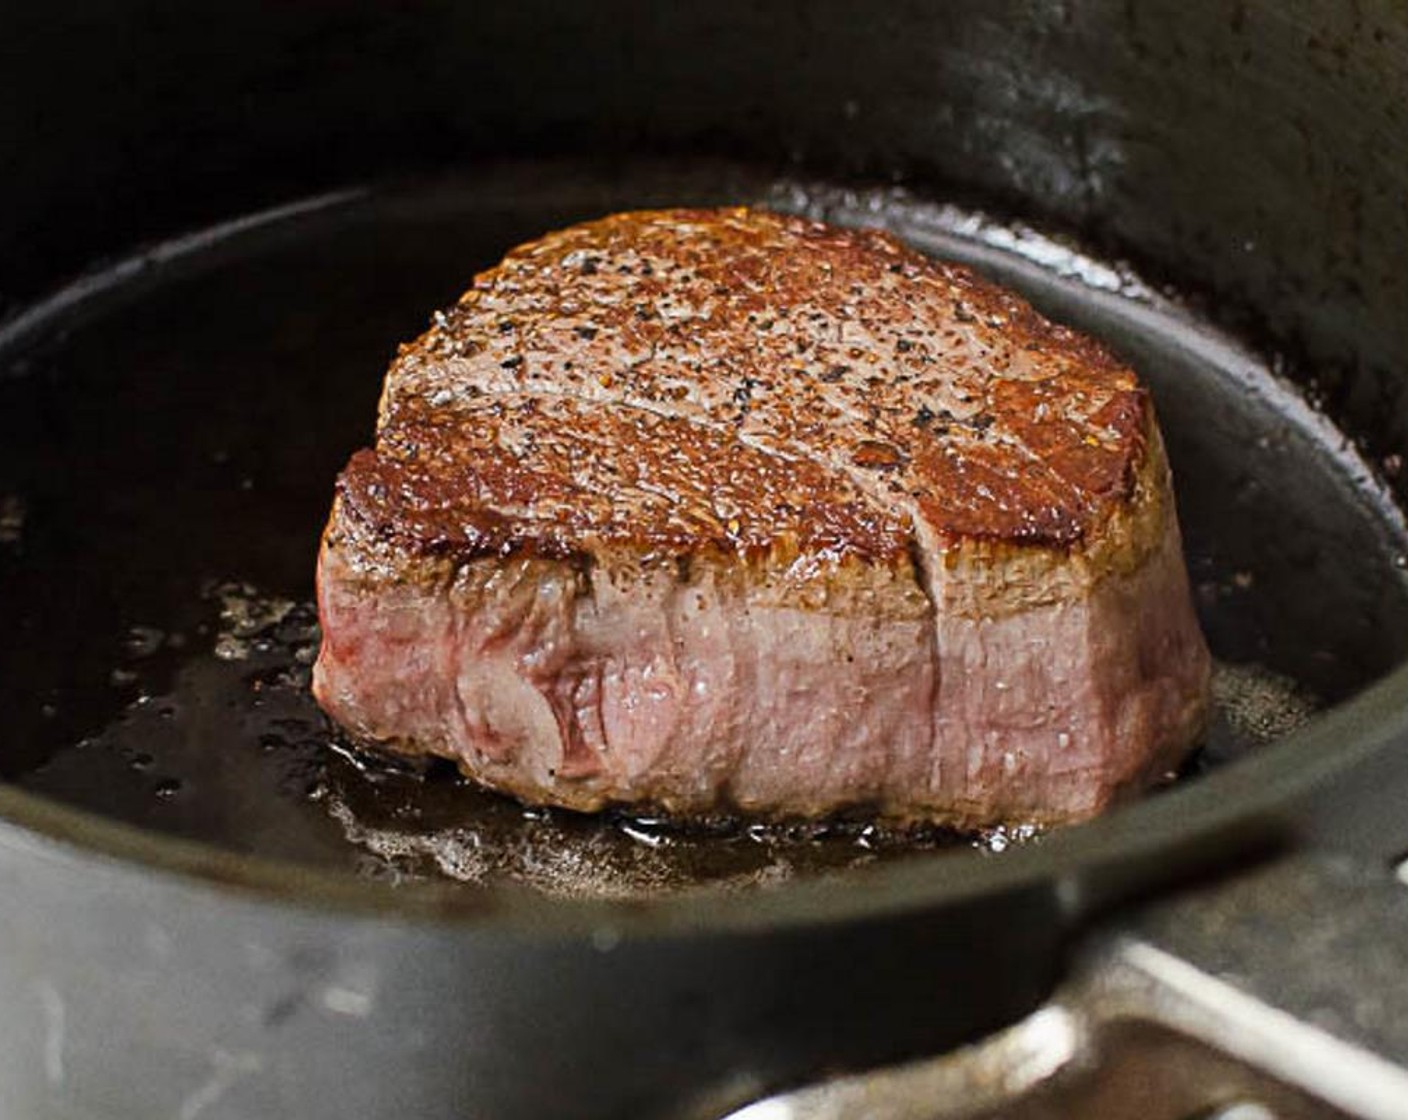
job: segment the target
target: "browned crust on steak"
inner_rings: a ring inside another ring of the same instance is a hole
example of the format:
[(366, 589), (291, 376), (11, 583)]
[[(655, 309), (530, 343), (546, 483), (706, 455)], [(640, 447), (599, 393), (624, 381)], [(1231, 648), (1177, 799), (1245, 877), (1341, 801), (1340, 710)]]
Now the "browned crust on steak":
[(955, 265), (932, 261), (880, 231), (840, 229), (755, 209), (640, 211), (575, 226), (516, 249), (489, 271), (415, 343), (403, 348), (385, 383), (376, 449), (356, 455), (339, 484), (345, 514), (420, 554), (568, 556), (610, 543), (678, 553), (706, 545), (744, 550), (784, 547), (882, 561), (902, 553), (916, 528), (929, 546), (982, 543), (1067, 550), (1093, 539), (1134, 493), (1153, 423), (1145, 391), (1105, 347), (1041, 317), (1027, 303)]
[(449, 419), (405, 409), (382, 431), (377, 450), (357, 452), (341, 478), (340, 493), (350, 512), (374, 530), (424, 554), (505, 555), (522, 550), (553, 559), (614, 545), (678, 556), (708, 546), (745, 551), (782, 548), (878, 561), (892, 560), (908, 549), (909, 527), (900, 513), (876, 508), (843, 477), (827, 474), (815, 461), (783, 457), (738, 443), (729, 431), (628, 406), (608, 407), (563, 396), (507, 394), (475, 399)]

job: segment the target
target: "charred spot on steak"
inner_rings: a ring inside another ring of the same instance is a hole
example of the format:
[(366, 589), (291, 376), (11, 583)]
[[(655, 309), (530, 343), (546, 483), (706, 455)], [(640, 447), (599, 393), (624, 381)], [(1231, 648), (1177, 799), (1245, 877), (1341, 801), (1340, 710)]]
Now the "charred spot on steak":
[(1133, 373), (1101, 345), (1044, 319), (1021, 299), (958, 266), (930, 260), (879, 231), (844, 229), (754, 208), (624, 213), (557, 232), (511, 251), (393, 362), (383, 389), (375, 447), (355, 454), (341, 476), (319, 558), (319, 604), (324, 638), (313, 680), (318, 701), (356, 740), (397, 751), (448, 757), (473, 779), (531, 802), (593, 810), (617, 803), (689, 815), (821, 816), (864, 805), (886, 819), (972, 827), (1081, 820), (1167, 774), (1194, 744), (1207, 710), (1209, 657), (1191, 608), (1168, 469), (1150, 400)]

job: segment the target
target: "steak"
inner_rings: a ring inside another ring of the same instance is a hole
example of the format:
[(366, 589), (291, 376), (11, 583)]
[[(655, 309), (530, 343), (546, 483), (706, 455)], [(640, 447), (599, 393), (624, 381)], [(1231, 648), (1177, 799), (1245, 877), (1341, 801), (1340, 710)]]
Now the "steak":
[(591, 811), (619, 803), (685, 815), (825, 816), (842, 810), (963, 827), (1080, 820), (1170, 772), (1195, 742), (1207, 710), (1209, 657), (1191, 607), (1167, 463), (1148, 394), (1112, 353), (961, 267), (930, 260), (879, 231), (843, 229), (753, 208), (632, 212), (572, 227), (513, 250), (396, 358), (385, 379), (374, 448), (356, 452), (340, 477), (317, 571), (323, 642), (313, 678), (318, 702), (358, 742), (451, 759), (472, 779), (525, 800)]

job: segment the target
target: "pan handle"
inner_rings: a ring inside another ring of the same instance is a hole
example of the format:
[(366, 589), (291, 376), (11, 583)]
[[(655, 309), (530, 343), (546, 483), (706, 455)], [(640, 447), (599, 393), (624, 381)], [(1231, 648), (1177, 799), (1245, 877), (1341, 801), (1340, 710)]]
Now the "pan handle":
[(730, 1115), (729, 1120), (976, 1120), (980, 1117), (1098, 1116), (1112, 1120), (1274, 1120), (1333, 1117), (1397, 1120), (1408, 1118), (1408, 888), (1389, 871), (1322, 855), (1300, 854), (1177, 895), (1118, 917), (1080, 947), (1072, 977), (1043, 1008), (999, 1034), (943, 1056), (842, 1078), (761, 1100)]

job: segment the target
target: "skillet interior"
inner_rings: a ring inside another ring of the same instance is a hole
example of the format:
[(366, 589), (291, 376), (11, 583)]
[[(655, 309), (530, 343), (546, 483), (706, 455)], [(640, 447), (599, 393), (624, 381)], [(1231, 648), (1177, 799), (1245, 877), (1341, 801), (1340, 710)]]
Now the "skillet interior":
[(15, 741), (0, 770), (16, 786), (145, 828), (241, 852), (388, 879), (441, 874), (482, 884), (515, 882), (563, 895), (620, 897), (712, 884), (744, 886), (941, 849), (1006, 848), (1016, 836), (886, 835), (861, 823), (785, 829), (722, 825), (697, 834), (638, 818), (532, 812), (470, 788), (445, 769), (424, 778), (347, 753), (309, 699), (306, 674), (317, 639), (310, 570), (334, 475), (350, 449), (366, 441), (382, 370), (393, 349), (512, 243), (613, 208), (748, 198), (849, 222), (885, 222), (928, 251), (967, 259), (1026, 290), (1049, 310), (1120, 345), (1150, 381), (1167, 431), (1202, 622), (1219, 659), (1219, 715), (1194, 774), (1230, 760), (1304, 722), (1316, 705), (1342, 700), (1388, 669), (1408, 641), (1407, 537), (1400, 515), (1352, 445), (1267, 370), (1123, 272), (1026, 232), (886, 190), (848, 191), (784, 182), (730, 164), (641, 162), (617, 167), (609, 179), (590, 163), (517, 162), (419, 185), (339, 194), (186, 238), (111, 269), (20, 320), (1, 356), (11, 374), (0, 389), (0, 498), (11, 512), (0, 607), (26, 637), (0, 653), (0, 693)]

